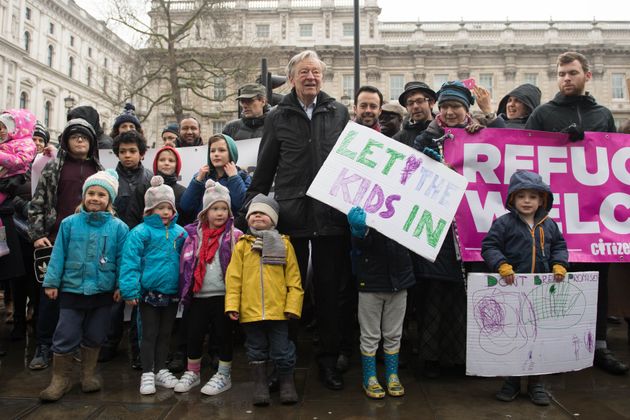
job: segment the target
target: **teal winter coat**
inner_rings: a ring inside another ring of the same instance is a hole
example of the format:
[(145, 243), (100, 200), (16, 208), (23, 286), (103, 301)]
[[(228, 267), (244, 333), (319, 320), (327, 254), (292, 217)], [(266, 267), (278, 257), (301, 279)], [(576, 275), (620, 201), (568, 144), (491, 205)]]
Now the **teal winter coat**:
[(80, 212), (62, 219), (44, 281), (42, 286), (46, 288), (56, 288), (63, 292), (86, 295), (93, 295), (101, 293), (112, 292), (117, 288), (117, 279), (119, 271), (123, 248), (128, 231), (128, 227), (121, 221), (108, 212), (87, 212), (81, 208)]
[(120, 291), (124, 300), (140, 299), (145, 292), (151, 291), (169, 295), (177, 295), (179, 287), (179, 268), (180, 254), (187, 234), (183, 227), (176, 224), (177, 216), (166, 227), (157, 213), (144, 217), (144, 222), (133, 229), (129, 234), (124, 246), (120, 281)]

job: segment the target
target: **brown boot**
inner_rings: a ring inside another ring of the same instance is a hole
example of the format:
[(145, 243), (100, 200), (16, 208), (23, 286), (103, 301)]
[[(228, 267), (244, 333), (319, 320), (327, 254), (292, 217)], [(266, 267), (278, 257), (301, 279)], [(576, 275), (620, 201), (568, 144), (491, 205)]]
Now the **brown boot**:
[(298, 396), (295, 387), (294, 378), (293, 373), (287, 374), (279, 375), (280, 389), (280, 399), (281, 403), (287, 405), (294, 404), (298, 402)]
[(51, 382), (47, 388), (41, 392), (39, 398), (43, 401), (57, 401), (66, 393), (71, 389), (72, 385), (70, 378), (72, 372), (73, 360), (73, 353), (61, 354), (55, 354), (53, 356), (53, 370)]
[(100, 350), (100, 347), (87, 347), (81, 346), (81, 356), (82, 360), (81, 365), (81, 387), (83, 392), (95, 392), (101, 390), (101, 383), (95, 372)]
[(255, 362), (250, 362), (251, 369), (254, 382), (254, 387), (252, 399), (253, 399), (253, 404), (257, 406), (265, 406), (269, 405), (270, 401), (269, 387), (268, 387), (266, 367), (267, 363), (264, 361), (257, 361)]

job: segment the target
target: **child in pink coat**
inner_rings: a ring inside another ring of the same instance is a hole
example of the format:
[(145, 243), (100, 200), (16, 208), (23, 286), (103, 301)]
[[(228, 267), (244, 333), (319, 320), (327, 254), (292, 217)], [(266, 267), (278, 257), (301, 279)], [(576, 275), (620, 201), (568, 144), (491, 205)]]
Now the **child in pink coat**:
[(24, 182), (24, 175), (29, 169), (31, 164), (34, 159), (37, 152), (36, 146), (32, 138), (34, 127), (36, 123), (36, 118), (30, 111), (23, 109), (10, 109), (0, 113), (0, 205), (12, 194), (12, 192), (15, 188)]

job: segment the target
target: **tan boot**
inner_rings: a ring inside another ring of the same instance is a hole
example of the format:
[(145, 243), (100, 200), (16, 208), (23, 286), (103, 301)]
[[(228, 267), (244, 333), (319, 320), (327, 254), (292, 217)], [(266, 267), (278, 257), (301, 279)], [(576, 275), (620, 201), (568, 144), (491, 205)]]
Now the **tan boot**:
[(53, 356), (53, 370), (51, 382), (47, 388), (41, 392), (39, 398), (43, 401), (57, 401), (66, 393), (71, 389), (72, 385), (70, 378), (72, 371), (73, 361), (73, 357), (72, 353), (62, 354), (55, 354)]
[(81, 356), (82, 360), (81, 365), (81, 387), (83, 392), (95, 392), (101, 390), (101, 383), (95, 372), (100, 349), (100, 347), (87, 347), (81, 346)]

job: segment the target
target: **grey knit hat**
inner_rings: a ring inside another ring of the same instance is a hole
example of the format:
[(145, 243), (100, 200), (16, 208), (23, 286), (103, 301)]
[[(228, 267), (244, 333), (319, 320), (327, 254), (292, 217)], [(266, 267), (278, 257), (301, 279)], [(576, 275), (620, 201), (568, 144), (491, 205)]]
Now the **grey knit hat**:
[(144, 197), (145, 203), (144, 213), (146, 214), (162, 203), (167, 203), (171, 205), (174, 211), (176, 211), (175, 196), (172, 188), (164, 183), (164, 179), (158, 175), (157, 176), (153, 176), (150, 183), (151, 187), (147, 189)]
[(201, 220), (203, 216), (212, 205), (217, 202), (222, 201), (227, 203), (228, 209), (230, 216), (232, 216), (231, 203), (230, 194), (228, 189), (222, 185), (210, 179), (206, 181), (205, 190), (203, 198), (203, 206), (201, 210), (198, 215), (198, 219)]
[(276, 200), (260, 193), (254, 197), (251, 202), (247, 212), (246, 219), (248, 219), (251, 214), (255, 212), (260, 212), (265, 214), (269, 216), (275, 227), (278, 223), (279, 213), (279, 205)]

